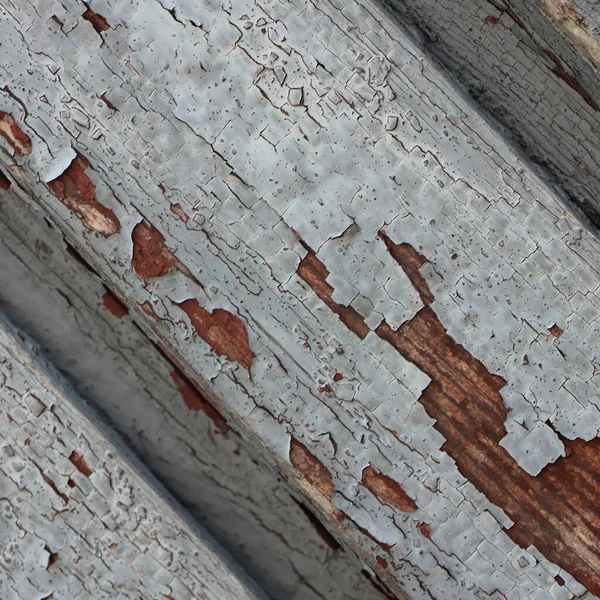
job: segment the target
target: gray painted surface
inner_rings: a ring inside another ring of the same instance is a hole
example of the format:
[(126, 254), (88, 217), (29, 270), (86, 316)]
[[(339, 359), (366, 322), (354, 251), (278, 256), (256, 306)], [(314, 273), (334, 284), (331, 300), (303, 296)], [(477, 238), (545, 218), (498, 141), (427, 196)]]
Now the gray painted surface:
[[(600, 146), (600, 52), (597, 2), (534, 0), (381, 0), (381, 4), (389, 6), (404, 26), (410, 26), (430, 53), (454, 74), (464, 88), (500, 124), (508, 131), (527, 156), (543, 167), (542, 175), (565, 189), (571, 199), (596, 226), (600, 225), (600, 172), (598, 164), (598, 150)], [(581, 22), (564, 18), (564, 14), (571, 16), (571, 11), (580, 11)], [(540, 6), (549, 8), (554, 18), (550, 18)]]
[[(290, 435), (302, 441), (334, 476), (333, 506), (355, 521), (338, 526), (346, 542), (374, 569), (383, 547), (394, 568), (382, 574), (387, 584), (416, 598), (486, 598), (500, 592), (510, 599), (585, 596), (585, 588), (533, 548), (521, 549), (507, 536), (512, 520), (465, 479), (442, 448), (444, 440), (418, 399), (430, 379), (372, 333), (384, 319), (395, 329), (423, 307), (417, 293), (376, 234), (384, 227), (393, 242), (413, 244), (430, 262), (421, 269), (436, 299), (432, 307), (452, 337), (508, 383), (502, 395), (509, 410), (503, 443), (520, 468), (535, 476), (564, 453), (560, 435), (585, 440), (597, 438), (600, 421), (594, 366), (598, 345), (598, 240), (586, 231), (558, 197), (449, 83), (444, 74), (371, 3), (280, 3), (275, 0), (262, 4), (202, 5), (180, 2), (151, 10), (136, 1), (90, 3), (112, 26), (100, 37), (81, 17), (81, 4), (7, 7), (9, 18), (0, 25), (11, 55), (1, 71), (13, 95), (1, 94), (2, 109), (13, 114), (34, 142), (30, 158), (13, 160), (8, 150), (1, 156), (23, 201), (39, 205), (133, 309), (144, 329), (160, 338), (193, 375), (197, 376), (242, 434), (298, 488), (289, 461)], [(70, 167), (73, 148), (88, 158), (97, 199), (116, 214), (122, 229), (107, 237), (92, 231), (41, 183)], [(218, 354), (200, 336), (178, 303), (195, 298), (206, 311), (225, 310), (243, 322), (254, 358), (250, 370)], [(372, 332), (360, 342), (295, 273), (306, 251), (294, 231), (314, 249), (329, 271), (335, 301), (355, 308)], [(181, 268), (144, 282), (132, 268), (132, 230), (145, 218), (155, 226), (193, 279)], [(368, 465), (396, 479), (419, 508), (409, 515), (381, 501), (359, 482)], [(525, 353), (566, 377), (547, 393), (555, 382), (522, 363)], [(156, 308), (158, 324), (138, 308), (146, 301)], [(417, 524), (428, 523), (433, 535), (424, 539)], [(548, 333), (555, 324), (564, 332), (558, 340)], [(187, 221), (171, 210), (173, 203), (181, 206)], [(99, 100), (104, 94), (116, 110)]]

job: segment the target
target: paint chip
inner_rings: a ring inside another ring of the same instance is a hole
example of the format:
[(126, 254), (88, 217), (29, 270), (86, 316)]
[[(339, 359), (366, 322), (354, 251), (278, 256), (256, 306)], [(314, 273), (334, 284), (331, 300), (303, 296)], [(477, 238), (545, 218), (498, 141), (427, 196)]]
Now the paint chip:
[(244, 368), (250, 370), (254, 356), (250, 349), (245, 325), (239, 317), (223, 309), (216, 309), (210, 312), (201, 307), (196, 299), (189, 299), (178, 305), (187, 314), (198, 335), (214, 349), (218, 356), (226, 356), (229, 360), (237, 362)]
[(363, 470), (362, 477), (362, 484), (368, 489), (381, 501), (394, 507), (400, 511), (405, 512), (415, 512), (418, 508), (415, 502), (402, 489), (399, 484), (392, 479), (378, 472), (373, 467), (369, 466)]
[(113, 211), (99, 203), (95, 195), (95, 187), (84, 171), (91, 165), (84, 157), (77, 155), (68, 168), (59, 176), (47, 184), (51, 191), (71, 210), (79, 215), (85, 227), (91, 231), (96, 232), (107, 238), (120, 230), (120, 223)]

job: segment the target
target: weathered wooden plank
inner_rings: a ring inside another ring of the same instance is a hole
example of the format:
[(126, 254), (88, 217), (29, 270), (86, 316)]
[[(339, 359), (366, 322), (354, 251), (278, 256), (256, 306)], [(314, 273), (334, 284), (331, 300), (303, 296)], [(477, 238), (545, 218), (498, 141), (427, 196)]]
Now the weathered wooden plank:
[[(144, 327), (158, 337), (236, 425), (313, 502), (330, 524), (398, 595), (468, 599), (498, 593), (510, 598), (569, 596), (599, 591), (597, 437), (600, 420), (594, 362), (598, 343), (598, 242), (405, 35), (370, 3), (280, 3), (275, 0), (258, 5), (162, 4), (151, 10), (137, 2), (76, 4), (9, 5), (3, 31), (11, 54), (2, 73), (8, 85), (2, 107), (31, 139), (32, 152), (23, 158), (5, 154), (2, 161), (22, 198), (39, 204), (123, 299)], [(98, 32), (83, 15), (86, 9), (102, 16), (110, 27)]]
[(0, 321), (0, 403), (2, 418), (0, 429), (1, 448), (0, 479), (2, 522), (0, 596), (7, 600), (31, 600), (35, 598), (156, 598), (256, 600), (265, 597), (208, 535), (184, 518), (185, 514), (138, 462), (112, 436), (108, 429), (98, 427), (100, 419), (96, 414), (92, 421), (85, 413), (89, 411), (51, 368), (42, 365), (12, 328)]
[(300, 598), (304, 600), (374, 600), (380, 596), (349, 552), (344, 552), (326, 531), (289, 492), (273, 471), (257, 462), (261, 457), (250, 454), (247, 447), (177, 368), (136, 325), (123, 306), (65, 241), (59, 230), (52, 228), (37, 210), (33, 210), (10, 193), (0, 194), (0, 310), (20, 329), (30, 334), (43, 348), (45, 357), (67, 376), (81, 396), (98, 407), (146, 465), (204, 527), (219, 541), (273, 600)]
[(520, 147), (546, 171), (545, 175), (559, 183), (596, 226), (600, 225), (600, 177), (598, 169), (598, 149), (600, 145), (600, 26), (600, 18), (597, 3), (584, 0), (455, 0), (448, 2), (433, 0), (381, 0), (400, 14), (402, 23), (414, 22), (419, 30), (418, 34), (429, 51), (458, 77), (473, 98), (510, 131)]

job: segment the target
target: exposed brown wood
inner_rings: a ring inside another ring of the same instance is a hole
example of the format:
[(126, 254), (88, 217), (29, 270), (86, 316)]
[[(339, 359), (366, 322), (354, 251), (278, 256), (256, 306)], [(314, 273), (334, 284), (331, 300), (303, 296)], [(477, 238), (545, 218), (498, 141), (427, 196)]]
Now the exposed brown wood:
[[(500, 391), (506, 383), (502, 378), (489, 372), (484, 365), (450, 337), (430, 306), (433, 296), (418, 269), (424, 262), (417, 251), (405, 244), (398, 245), (382, 234), (387, 247), (419, 291), (426, 306), (394, 332), (384, 320), (375, 332), (408, 360), (425, 372), (433, 380), (419, 400), (436, 423), (435, 427), (447, 440), (443, 448), (455, 461), (461, 473), (492, 502), (501, 507), (516, 524), (506, 533), (524, 549), (533, 544), (550, 560), (560, 565), (575, 576), (593, 593), (600, 594), (600, 521), (597, 517), (600, 507), (600, 439), (591, 442), (563, 440), (567, 449), (567, 456), (546, 467), (538, 476), (532, 476), (522, 469), (498, 443), (506, 434), (504, 426), (507, 413)], [(314, 254), (309, 253), (298, 273), (340, 318), (350, 309), (335, 304), (331, 298), (332, 289), (325, 281), (327, 271)], [(352, 327), (357, 327), (353, 316)]]
[(77, 156), (66, 170), (59, 177), (48, 183), (48, 187), (67, 207), (81, 217), (83, 223), (91, 231), (99, 232), (103, 237), (108, 237), (118, 232), (121, 227), (120, 222), (112, 210), (103, 205), (96, 199), (95, 186), (85, 172), (90, 166), (88, 161), (83, 156)]

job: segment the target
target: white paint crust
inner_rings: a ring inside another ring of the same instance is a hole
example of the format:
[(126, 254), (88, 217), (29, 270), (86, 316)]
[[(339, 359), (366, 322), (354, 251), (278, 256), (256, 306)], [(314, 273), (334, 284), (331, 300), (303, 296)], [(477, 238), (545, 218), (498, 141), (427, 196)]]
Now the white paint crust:
[[(68, 139), (89, 159), (97, 193), (112, 197), (123, 231), (105, 240), (92, 233), (37, 181), (38, 173), (24, 160), (22, 178), (23, 197), (32, 196), (132, 306), (153, 302), (161, 324), (143, 320), (200, 379), (243, 433), (284, 469), (293, 433), (334, 473), (335, 502), (376, 539), (394, 543), (389, 556), (404, 568), (390, 583), (418, 598), (439, 597), (467, 600), (499, 592), (512, 599), (556, 594), (554, 575), (559, 571), (534, 549), (520, 550), (505, 534), (512, 521), (467, 482), (441, 448), (444, 440), (418, 400), (429, 378), (370, 335), (361, 343), (295, 274), (306, 252), (292, 231), (296, 231), (326, 265), (337, 301), (357, 309), (372, 330), (384, 319), (396, 328), (421, 308), (419, 297), (376, 234), (383, 227), (394, 242), (412, 244), (431, 264), (422, 270), (436, 299), (433, 308), (451, 336), (492, 372), (506, 378), (507, 434), (518, 421), (530, 433), (504, 444), (522, 468), (536, 474), (562, 453), (557, 431), (569, 439), (597, 437), (600, 424), (595, 370), (600, 312), (597, 239), (587, 231), (410, 40), (370, 3), (278, 2), (220, 4), (183, 2), (149, 6), (135, 1), (89, 3), (113, 26), (101, 36), (77, 16), (84, 6), (31, 5), (22, 0), (17, 8), (0, 1), (10, 16), (0, 26), (11, 53), (0, 73), (32, 112), (23, 129), (48, 147)], [(222, 307), (243, 318), (255, 358), (250, 373), (214, 353), (197, 335), (175, 302), (194, 296), (209, 310)], [(143, 283), (132, 270), (130, 230), (143, 216), (160, 229), (168, 245), (202, 284), (201, 290), (179, 272)], [(382, 504), (357, 485), (367, 465), (394, 476), (420, 508), (409, 516)], [(347, 532), (372, 566), (376, 547), (355, 530)], [(568, 574), (561, 572), (565, 598), (586, 593)], [(71, 114), (76, 108), (89, 117), (89, 129), (74, 123)], [(185, 225), (169, 208), (179, 203), (191, 218)], [(427, 540), (417, 531), (417, 522), (429, 523), (435, 533)], [(554, 324), (565, 331), (558, 339), (548, 331)], [(331, 383), (336, 372), (344, 374), (343, 384)], [(114, 112), (99, 98), (104, 95), (117, 108)], [(318, 392), (326, 384), (332, 385), (332, 395)], [(42, 92), (49, 103), (36, 102)]]
[(362, 565), (349, 550), (333, 550), (324, 542), (278, 475), (261, 462), (233, 430), (222, 436), (207, 414), (189, 410), (172, 378), (173, 368), (129, 315), (119, 319), (106, 308), (103, 299), (107, 289), (101, 280), (69, 254), (60, 230), (50, 228), (42, 215), (9, 192), (0, 192), (0, 311), (38, 342), (51, 363), (69, 378), (76, 390), (99, 410), (150, 470), (186, 508), (187, 512), (206, 528), (273, 600), (300, 598), (304, 600), (376, 600), (381, 595), (361, 573)]

